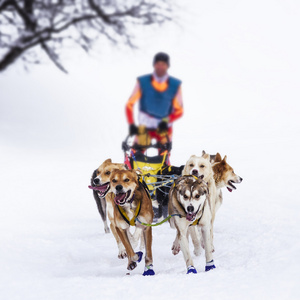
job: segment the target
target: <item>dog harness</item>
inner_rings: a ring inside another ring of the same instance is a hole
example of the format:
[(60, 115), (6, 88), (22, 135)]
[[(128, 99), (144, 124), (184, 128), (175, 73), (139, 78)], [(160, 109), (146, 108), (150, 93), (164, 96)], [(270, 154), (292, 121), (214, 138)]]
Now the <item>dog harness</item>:
[(117, 205), (117, 207), (122, 217), (126, 223), (131, 226), (136, 226), (135, 221), (140, 212), (141, 208), (141, 203), (139, 200), (139, 202), (134, 215), (132, 219), (128, 219), (130, 218), (128, 217), (125, 210), (119, 205)]
[[(201, 216), (197, 219), (191, 224), (188, 226), (193, 226), (198, 225), (202, 217), (204, 212), (204, 208), (206, 200), (205, 198), (201, 212)], [(178, 203), (182, 208), (184, 212), (185, 210), (181, 203), (178, 202)], [(176, 215), (180, 217), (180, 218), (185, 217), (179, 214)], [(196, 214), (199, 212), (200, 208), (199, 206), (199, 208)]]
[[(139, 201), (134, 215), (132, 219), (129, 219), (129, 218), (126, 213), (122, 206), (118, 205), (117, 206), (118, 209), (122, 217), (127, 224), (131, 226), (136, 226), (135, 222), (140, 212), (141, 208), (141, 201)], [(151, 199), (150, 194), (148, 188), (146, 184), (141, 176), (138, 177), (139, 183), (139, 187), (144, 189), (146, 192), (149, 198)], [(135, 195), (134, 194), (130, 201), (130, 203), (132, 203)]]
[(188, 226), (193, 226), (198, 225), (203, 215), (204, 210), (204, 206), (206, 199), (203, 204), (202, 213), (200, 217), (200, 218), (197, 219), (191, 224)]

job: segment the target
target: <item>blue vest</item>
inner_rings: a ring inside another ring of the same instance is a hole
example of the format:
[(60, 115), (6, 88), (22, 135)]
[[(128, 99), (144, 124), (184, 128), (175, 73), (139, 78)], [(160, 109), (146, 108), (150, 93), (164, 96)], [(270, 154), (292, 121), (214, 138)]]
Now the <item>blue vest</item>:
[(150, 73), (149, 75), (140, 76), (138, 79), (141, 89), (140, 110), (145, 113), (153, 117), (160, 119), (164, 118), (170, 115), (172, 111), (172, 102), (176, 95), (179, 87), (181, 83), (181, 81), (173, 77), (169, 76), (168, 81), (168, 86), (166, 90), (162, 92), (157, 91), (151, 84), (152, 76)]

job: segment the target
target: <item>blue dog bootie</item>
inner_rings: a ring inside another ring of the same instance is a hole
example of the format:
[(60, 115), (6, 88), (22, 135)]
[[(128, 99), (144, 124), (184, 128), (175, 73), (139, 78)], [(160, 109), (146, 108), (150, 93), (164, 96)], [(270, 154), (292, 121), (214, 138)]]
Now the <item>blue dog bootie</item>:
[(206, 263), (205, 272), (206, 270), (206, 272), (211, 270), (215, 268), (216, 268), (214, 264), (214, 261), (212, 260)]
[(139, 258), (138, 259), (137, 261), (138, 263), (141, 262), (143, 256), (143, 252), (139, 251), (139, 252), (134, 253), (137, 254)]
[(153, 265), (151, 264), (152, 265), (145, 266), (145, 270), (144, 271), (143, 276), (151, 276), (155, 275), (155, 273), (153, 269)]
[(194, 266), (189, 266), (187, 269), (187, 274), (197, 274), (197, 271)]

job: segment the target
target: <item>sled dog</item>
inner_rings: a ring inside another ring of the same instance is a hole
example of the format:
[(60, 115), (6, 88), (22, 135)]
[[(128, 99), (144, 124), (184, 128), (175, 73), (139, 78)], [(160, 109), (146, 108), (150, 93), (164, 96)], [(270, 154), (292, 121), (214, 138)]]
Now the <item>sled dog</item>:
[(231, 191), (236, 189), (235, 184), (241, 183), (243, 179), (235, 173), (233, 169), (227, 162), (227, 156), (225, 155), (223, 159), (219, 153), (217, 153), (215, 157), (215, 160), (212, 166), (212, 167), (214, 174), (214, 178), (216, 185), (217, 192), (216, 205), (216, 212), (222, 204), (223, 198), (221, 189), (225, 187), (227, 188), (230, 193)]
[[(214, 216), (221, 205), (223, 201), (222, 188), (226, 187), (231, 193), (233, 189), (236, 189), (233, 183), (241, 183), (243, 179), (239, 176), (235, 174), (233, 169), (227, 162), (227, 155), (222, 159), (221, 155), (218, 153), (215, 155), (210, 155), (202, 151), (202, 157), (209, 158), (212, 163), (213, 176), (216, 188), (215, 207), (214, 205), (215, 209)], [(196, 238), (197, 233), (194, 228), (190, 228), (189, 233), (194, 241)], [(196, 242), (194, 251), (195, 255), (200, 255), (201, 251)], [(199, 234), (197, 239), (201, 238), (201, 244), (204, 249), (203, 240), (201, 237), (201, 232), (199, 237)]]
[(146, 248), (145, 263), (145, 270), (143, 275), (154, 275), (152, 253), (152, 230), (151, 226), (146, 226), (141, 223), (151, 224), (154, 216), (150, 195), (144, 183), (139, 179), (135, 170), (114, 170), (111, 175), (110, 182), (115, 209), (114, 210), (114, 223), (116, 227), (116, 231), (123, 244), (125, 247), (128, 259), (128, 264), (127, 269), (132, 270), (137, 267), (137, 262), (140, 262), (142, 258), (142, 252), (135, 253), (127, 234), (131, 225), (136, 227), (135, 235), (139, 236), (143, 233), (144, 240)]
[[(188, 230), (190, 226), (200, 228), (203, 237), (206, 260), (206, 266), (205, 270), (207, 271), (215, 268), (212, 253), (213, 251), (211, 237), (211, 220), (212, 216), (209, 204), (209, 199), (210, 197), (208, 185), (205, 181), (201, 179), (203, 175), (198, 179), (194, 176), (183, 176), (177, 179), (169, 194), (169, 198), (168, 209), (169, 215), (175, 215), (169, 220), (171, 228), (176, 228), (177, 232), (176, 238), (173, 244), (173, 248), (176, 252), (176, 249), (182, 250), (187, 269), (187, 274), (192, 273), (197, 273), (190, 253), (188, 239)], [(197, 239), (192, 242), (197, 243), (200, 248), (200, 240)]]
[[(217, 191), (215, 182), (213, 176), (213, 171), (212, 166), (210, 162), (210, 154), (205, 154), (200, 157), (192, 155), (187, 162), (182, 172), (182, 175), (192, 175), (198, 177), (203, 176), (203, 181), (207, 182), (210, 195), (209, 200), (210, 208), (212, 217), (211, 218), (211, 239), (213, 251), (214, 251), (213, 238), (213, 227), (215, 216), (216, 211), (215, 206), (217, 195)], [(196, 234), (195, 230), (191, 229), (190, 232), (192, 236), (192, 240), (197, 239), (192, 234)], [(201, 250), (200, 248), (198, 249), (195, 248), (195, 253), (200, 254)], [(173, 254), (178, 254), (175, 252), (173, 251)]]
[(208, 183), (208, 187), (210, 194), (210, 205), (212, 216), (212, 222), (214, 221), (215, 215), (215, 201), (217, 193), (216, 192), (216, 186), (213, 175), (214, 175), (211, 163), (210, 162), (210, 155), (208, 154), (203, 154), (203, 156), (199, 157), (195, 155), (192, 155), (187, 162), (182, 172), (182, 175), (192, 175), (198, 177), (203, 176), (203, 180)]
[[(111, 175), (114, 170), (126, 170), (127, 166), (123, 164), (119, 163), (112, 163), (112, 159), (106, 159), (94, 172), (92, 179), (93, 193), (101, 216), (104, 220), (105, 228), (105, 232), (109, 232), (106, 219), (106, 210), (110, 223), (110, 228), (116, 240), (118, 248), (118, 258), (123, 259), (127, 257), (127, 254), (124, 246), (119, 236), (116, 231), (114, 220), (114, 207), (115, 207), (111, 190), (110, 189), (110, 179)], [(140, 236), (138, 233), (131, 234), (128, 229), (127, 235), (131, 240), (134, 248), (137, 246)], [(144, 245), (142, 240), (140, 247), (143, 249)]]
[(124, 169), (126, 168), (124, 164), (112, 163), (112, 159), (106, 159), (93, 173), (91, 179), (91, 186), (95, 188), (93, 191), (93, 195), (97, 205), (98, 210), (102, 219), (104, 226), (105, 234), (110, 232), (107, 222), (107, 206), (106, 202), (105, 197), (108, 193), (110, 189), (110, 176), (112, 171), (116, 169)]

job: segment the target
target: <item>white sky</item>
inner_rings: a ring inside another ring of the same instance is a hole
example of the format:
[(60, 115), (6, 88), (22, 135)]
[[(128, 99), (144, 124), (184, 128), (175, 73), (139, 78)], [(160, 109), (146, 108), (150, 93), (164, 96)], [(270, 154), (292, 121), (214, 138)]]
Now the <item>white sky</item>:
[[(18, 148), (61, 150), (72, 148), (83, 149), (96, 154), (104, 143), (110, 148), (119, 148), (120, 142), (127, 134), (127, 126), (124, 111), (124, 106), (133, 88), (137, 76), (152, 71), (152, 59), (154, 54), (159, 51), (169, 52), (171, 59), (170, 74), (183, 80), (183, 91), (185, 111), (184, 117), (175, 124), (174, 142), (184, 139), (187, 130), (194, 132), (192, 136), (197, 140), (205, 137), (205, 132), (209, 132), (212, 124), (221, 131), (223, 138), (235, 136), (237, 139), (246, 132), (249, 137), (262, 138), (274, 133), (280, 138), (299, 133), (299, 84), (300, 50), (299, 33), (300, 23), (299, 2), (295, 1), (178, 1), (181, 8), (176, 14), (177, 25), (171, 24), (151, 30), (144, 28), (137, 29), (137, 38), (138, 50), (132, 50), (122, 46), (113, 49), (104, 38), (92, 55), (87, 57), (81, 50), (69, 49), (63, 52), (63, 63), (69, 71), (69, 75), (63, 74), (49, 62), (36, 66), (30, 66), (30, 72), (24, 71), (20, 61), (0, 75), (0, 125), (1, 143), (6, 147)], [(212, 132), (213, 135), (218, 136), (219, 132)]]

